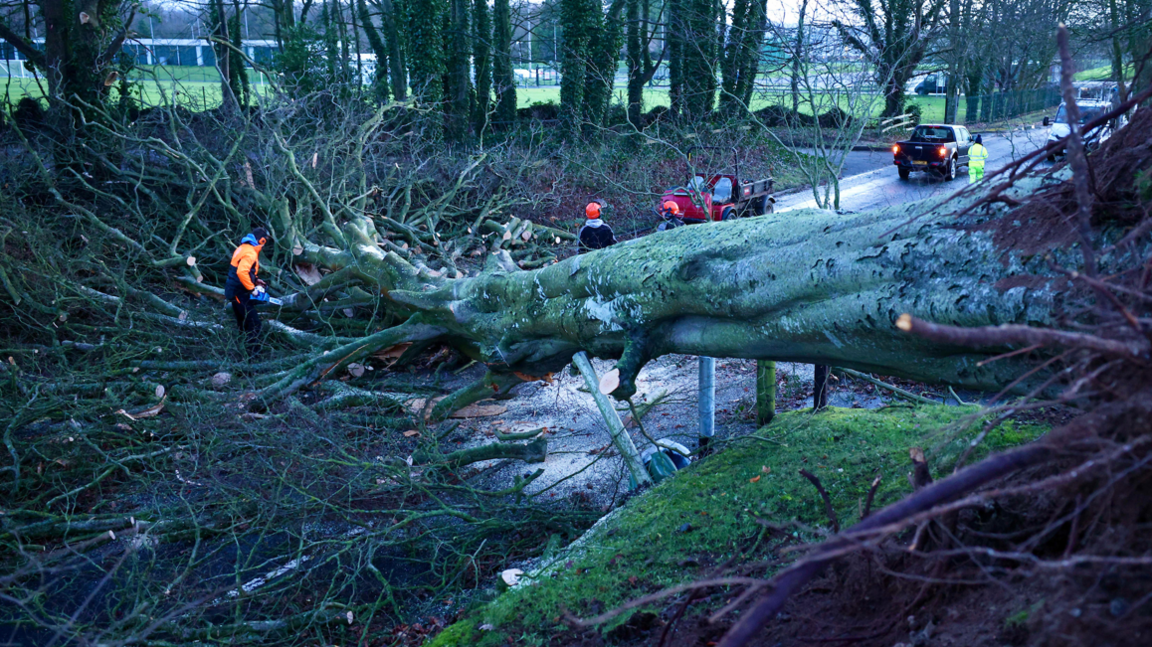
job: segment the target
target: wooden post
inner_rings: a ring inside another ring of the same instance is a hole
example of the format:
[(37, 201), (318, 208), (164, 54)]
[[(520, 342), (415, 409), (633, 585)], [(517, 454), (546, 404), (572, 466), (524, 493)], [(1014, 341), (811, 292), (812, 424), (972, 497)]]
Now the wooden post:
[(826, 365), (814, 365), (814, 405), (813, 409), (817, 411), (826, 407), (828, 398), (828, 379), (830, 371), (830, 367)]
[(757, 360), (756, 381), (756, 406), (757, 424), (762, 426), (771, 422), (776, 412), (776, 365), (775, 361)]
[(708, 357), (699, 357), (699, 377), (698, 381), (699, 387), (698, 407), (699, 419), (699, 438), (713, 438), (715, 431), (715, 359)]
[(573, 355), (573, 362), (583, 376), (585, 381), (608, 428), (612, 441), (621, 455), (638, 488), (653, 483), (632, 440), (625, 430), (619, 415), (606, 396), (600, 391), (598, 378), (585, 352), (581, 351)]

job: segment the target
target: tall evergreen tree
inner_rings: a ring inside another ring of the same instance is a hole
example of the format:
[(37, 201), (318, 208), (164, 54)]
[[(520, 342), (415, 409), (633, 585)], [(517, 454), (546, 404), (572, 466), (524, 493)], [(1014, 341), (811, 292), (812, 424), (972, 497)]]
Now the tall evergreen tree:
[(517, 100), (511, 53), (512, 27), (509, 0), (495, 0), (493, 8), (493, 82), (496, 99), (495, 121), (505, 127), (510, 127), (514, 124), (516, 117)]
[(487, 125), (488, 113), (491, 108), (492, 74), (491, 40), (492, 36), (491, 18), (488, 9), (487, 0), (473, 0), (472, 40), (473, 46), (473, 64), (475, 71), (474, 96), (472, 121), (474, 130), (478, 135), (482, 135)]

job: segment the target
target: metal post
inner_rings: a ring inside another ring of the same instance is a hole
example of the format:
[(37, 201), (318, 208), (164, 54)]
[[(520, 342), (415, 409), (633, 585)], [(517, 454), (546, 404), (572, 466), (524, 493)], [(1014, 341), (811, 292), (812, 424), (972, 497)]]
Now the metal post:
[(771, 422), (776, 412), (776, 361), (757, 360), (756, 393), (757, 421), (758, 425), (765, 425)]
[(698, 402), (699, 424), (699, 435), (701, 439), (713, 437), (715, 432), (715, 359), (708, 357), (699, 357), (699, 391)]
[(814, 365), (814, 410), (819, 410), (827, 407), (828, 393), (828, 379), (830, 371), (830, 367), (826, 365)]
[(612, 441), (621, 455), (638, 488), (652, 484), (652, 480), (631, 438), (625, 430), (619, 415), (606, 396), (599, 389), (599, 380), (585, 352), (581, 351), (573, 355), (573, 362), (582, 375), (608, 428)]

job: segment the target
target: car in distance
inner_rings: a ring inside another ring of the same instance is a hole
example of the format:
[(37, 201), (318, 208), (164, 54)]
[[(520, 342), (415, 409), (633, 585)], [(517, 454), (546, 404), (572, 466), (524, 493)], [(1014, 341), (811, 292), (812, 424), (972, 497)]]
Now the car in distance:
[(967, 166), (969, 150), (973, 143), (972, 135), (964, 126), (939, 124), (923, 124), (916, 127), (908, 140), (898, 142), (891, 148), (894, 156), (893, 163), (898, 169), (900, 179), (907, 179), (912, 172), (930, 172), (938, 175), (948, 182), (955, 178), (958, 167)]

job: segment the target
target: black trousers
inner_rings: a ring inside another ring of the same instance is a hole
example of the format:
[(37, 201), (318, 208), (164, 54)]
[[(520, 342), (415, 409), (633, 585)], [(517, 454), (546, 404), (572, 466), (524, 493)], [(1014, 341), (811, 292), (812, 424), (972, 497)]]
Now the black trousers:
[(247, 295), (237, 295), (232, 302), (232, 308), (238, 327), (245, 335), (247, 348), (250, 356), (254, 358), (260, 355), (262, 348), (262, 339), (261, 334), (262, 324), (255, 306)]

